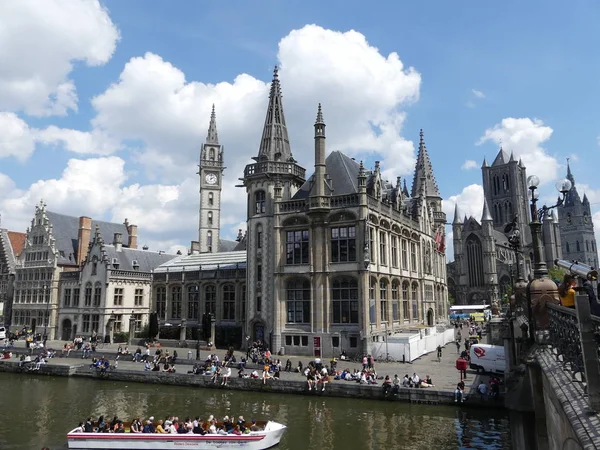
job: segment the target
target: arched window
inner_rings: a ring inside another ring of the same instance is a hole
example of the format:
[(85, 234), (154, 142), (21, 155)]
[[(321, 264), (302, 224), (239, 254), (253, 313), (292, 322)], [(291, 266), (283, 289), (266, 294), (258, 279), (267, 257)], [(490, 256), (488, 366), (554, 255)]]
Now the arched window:
[(408, 281), (404, 281), (402, 285), (402, 294), (403, 314), (403, 318), (404, 322), (409, 322), (410, 318), (409, 299), (409, 283)]
[(295, 279), (287, 282), (286, 287), (287, 317), (287, 323), (311, 323), (311, 295), (310, 282), (305, 279)]
[(568, 242), (566, 242), (566, 252), (567, 254), (570, 253), (570, 247)]
[(585, 242), (586, 246), (586, 251), (587, 251), (591, 250), (589, 248), (589, 241), (586, 240)]
[(256, 230), (256, 247), (258, 248), (262, 248), (263, 240), (263, 228), (261, 224), (258, 224)]
[(211, 232), (210, 229), (207, 233), (207, 241), (208, 251), (211, 252), (212, 252), (213, 238), (212, 230)]
[(212, 147), (209, 151), (209, 159), (214, 161), (215, 159), (215, 151)]
[(209, 192), (208, 195), (208, 204), (209, 206), (213, 206), (214, 204), (214, 194), (213, 192)]
[(208, 225), (211, 226), (213, 225), (213, 213), (214, 212), (210, 211), (207, 213)]
[(419, 321), (418, 312), (418, 285), (416, 282), (412, 284), (411, 294), (412, 310), (412, 316), (413, 322), (417, 322)]
[(199, 285), (189, 285), (187, 288), (187, 319), (192, 320), (199, 320)]
[(88, 307), (92, 305), (92, 283), (88, 282), (85, 287), (84, 296), (84, 306), (88, 306)]
[(393, 315), (393, 321), (397, 323), (400, 319), (399, 318), (399, 307), (400, 309), (399, 302), (400, 302), (399, 297), (399, 283), (397, 280), (393, 280), (391, 286), (392, 303)]
[(100, 282), (96, 282), (94, 286), (94, 293), (93, 306), (98, 307), (101, 305), (102, 293), (102, 286)]
[(371, 278), (369, 286), (369, 317), (370, 323), (376, 323), (376, 294), (377, 282), (375, 278)]
[(358, 304), (358, 284), (356, 279), (347, 277), (348, 278), (338, 278), (333, 281), (332, 290), (333, 323), (341, 324), (344, 323), (359, 323)]
[(211, 314), (216, 315), (216, 287), (213, 285), (208, 285), (205, 289), (205, 314)]
[(387, 293), (388, 283), (386, 279), (381, 279), (379, 284), (380, 290), (380, 316), (381, 322), (388, 322), (388, 298)]
[(171, 289), (171, 318), (176, 319), (181, 319), (182, 305), (182, 290), (181, 286), (173, 286)]
[(159, 319), (166, 319), (166, 288), (163, 286), (156, 288), (156, 311)]
[(228, 284), (223, 287), (223, 315), (222, 319), (228, 321), (235, 321), (235, 301), (236, 303), (235, 294), (235, 286), (232, 284)]
[(483, 265), (483, 258), (481, 242), (474, 234), (470, 234), (466, 241), (467, 264), (469, 280), (469, 287), (484, 286)]
[(265, 191), (260, 190), (260, 191), (255, 192), (254, 196), (255, 198), (255, 214), (261, 214), (265, 213), (265, 208), (266, 198)]
[(577, 239), (576, 244), (576, 248), (577, 252), (580, 252), (580, 243)]

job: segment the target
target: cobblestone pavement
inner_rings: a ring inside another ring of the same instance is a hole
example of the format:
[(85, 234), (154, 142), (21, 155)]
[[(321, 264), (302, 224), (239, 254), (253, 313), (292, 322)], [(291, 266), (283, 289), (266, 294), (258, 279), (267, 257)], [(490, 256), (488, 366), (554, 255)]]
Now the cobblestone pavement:
[[(401, 378), (406, 374), (412, 376), (414, 372), (422, 379), (429, 375), (437, 389), (449, 391), (453, 391), (460, 380), (460, 376), (455, 367), (455, 363), (458, 356), (455, 345), (451, 343), (444, 347), (441, 362), (438, 362), (435, 352), (423, 356), (411, 363), (396, 363), (375, 362), (375, 368), (378, 375), (392, 377), (396, 374)], [(169, 350), (170, 355), (176, 350), (181, 361), (176, 367), (178, 373), (185, 373), (190, 369), (195, 360), (188, 360), (188, 351), (193, 352), (189, 355), (195, 359), (195, 350), (184, 348), (171, 348), (163, 347), (163, 350)], [(468, 392), (473, 389), (482, 381), (487, 382), (488, 376), (484, 375), (477, 375), (474, 371), (468, 370), (465, 382)], [(105, 355), (109, 360), (114, 361), (119, 344), (108, 344), (96, 351), (96, 356)], [(77, 359), (81, 360), (81, 352), (72, 352), (69, 358), (58, 357), (50, 360), (50, 364), (77, 364)], [(301, 360), (304, 367), (313, 357), (286, 355), (280, 357), (284, 366), (287, 359), (291, 360), (294, 369)], [(143, 364), (119, 359), (118, 368), (130, 370), (143, 370)], [(352, 370), (362, 366), (358, 362), (344, 361), (338, 361), (337, 370), (348, 368)], [(304, 380), (304, 376), (294, 372), (282, 372), (282, 379)], [(48, 341), (48, 348), (56, 349), (59, 355), (64, 342), (60, 341)], [(214, 350), (221, 361), (226, 352), (223, 348)], [(200, 356), (203, 361), (210, 352), (202, 350)], [(238, 359), (245, 354), (237, 351), (235, 353)], [(24, 348), (24, 343), (19, 341), (17, 348)], [(130, 350), (136, 351), (137, 346), (129, 346)], [(329, 359), (323, 359), (324, 364), (329, 364)], [(232, 376), (237, 376), (237, 371), (233, 370)], [(250, 364), (249, 369), (257, 367)], [(156, 349), (151, 348), (151, 355)], [(333, 381), (344, 383), (345, 381)]]

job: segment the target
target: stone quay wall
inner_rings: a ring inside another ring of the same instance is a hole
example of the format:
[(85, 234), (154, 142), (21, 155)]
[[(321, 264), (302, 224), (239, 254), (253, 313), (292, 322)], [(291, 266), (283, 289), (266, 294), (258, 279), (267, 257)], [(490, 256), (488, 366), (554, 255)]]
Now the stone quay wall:
[[(20, 373), (24, 376), (39, 375), (84, 377), (103, 380), (183, 386), (200, 388), (223, 389), (238, 391), (248, 391), (281, 394), (312, 395), (377, 400), (400, 401), (419, 404), (442, 405), (456, 405), (453, 392), (431, 388), (400, 388), (397, 395), (390, 394), (384, 398), (382, 385), (364, 385), (354, 382), (336, 380), (327, 384), (325, 391), (317, 390), (308, 391), (307, 383), (303, 381), (269, 379), (265, 385), (261, 379), (237, 378), (231, 377), (226, 387), (220, 385), (220, 380), (214, 384), (210, 382), (210, 377), (206, 376), (183, 373), (150, 372), (137, 370), (114, 370), (102, 375), (94, 369), (90, 369), (88, 364), (67, 365), (51, 364), (42, 365), (39, 371), (29, 371), (18, 366), (18, 362), (8, 361), (0, 361), (0, 372)], [(494, 400), (488, 398), (482, 399), (477, 395), (467, 396), (466, 401), (461, 405), (471, 407), (504, 408), (502, 399)]]

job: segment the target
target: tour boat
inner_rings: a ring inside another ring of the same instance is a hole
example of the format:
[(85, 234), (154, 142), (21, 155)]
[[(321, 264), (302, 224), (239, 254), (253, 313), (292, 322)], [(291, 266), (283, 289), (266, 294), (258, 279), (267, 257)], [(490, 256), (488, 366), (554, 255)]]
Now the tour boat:
[(252, 450), (264, 450), (277, 446), (287, 426), (269, 420), (263, 430), (240, 435), (229, 434), (225, 435), (209, 434), (205, 435), (195, 434), (158, 434), (136, 433), (110, 433), (78, 432), (76, 428), (67, 434), (68, 449), (84, 450), (95, 449), (136, 450), (169, 450), (173, 449), (206, 450), (230, 448)]

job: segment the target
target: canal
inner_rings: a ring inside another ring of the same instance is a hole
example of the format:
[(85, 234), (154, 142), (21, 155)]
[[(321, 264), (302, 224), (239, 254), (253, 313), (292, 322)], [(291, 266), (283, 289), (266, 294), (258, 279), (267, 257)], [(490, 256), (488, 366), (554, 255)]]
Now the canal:
[(53, 450), (66, 449), (66, 433), (87, 417), (114, 416), (127, 420), (139, 415), (140, 417), (175, 415), (182, 417), (199, 415), (205, 419), (210, 413), (218, 417), (243, 415), (247, 420), (272, 418), (285, 424), (289, 427), (278, 450), (418, 450), (422, 449), (451, 450), (466, 448), (473, 449), (511, 449), (511, 440), (508, 413), (501, 411), (417, 405), (395, 402), (326, 398), (291, 395), (284, 396), (249, 392), (223, 391), (182, 387), (149, 385), (82, 379), (0, 373), (0, 450), (40, 450), (44, 445)]

